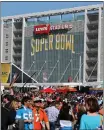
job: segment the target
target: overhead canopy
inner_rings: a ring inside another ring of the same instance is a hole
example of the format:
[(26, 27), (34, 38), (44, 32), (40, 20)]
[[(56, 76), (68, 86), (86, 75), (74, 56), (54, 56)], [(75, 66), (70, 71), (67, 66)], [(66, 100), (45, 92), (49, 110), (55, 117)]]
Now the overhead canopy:
[(62, 93), (71, 92), (76, 92), (78, 90), (76, 88), (68, 87), (60, 87), (62, 88), (57, 88), (56, 91), (59, 92), (64, 92)]
[(90, 90), (104, 90), (104, 88), (90, 88)]
[(47, 88), (42, 90), (41, 91), (41, 92), (48, 93), (54, 93), (56, 91), (51, 88)]

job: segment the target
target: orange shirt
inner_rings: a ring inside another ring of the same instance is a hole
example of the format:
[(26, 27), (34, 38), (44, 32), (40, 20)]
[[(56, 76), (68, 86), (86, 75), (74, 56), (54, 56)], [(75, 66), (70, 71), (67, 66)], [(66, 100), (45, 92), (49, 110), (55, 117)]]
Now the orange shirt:
[(46, 123), (47, 122), (49, 122), (48, 117), (46, 113), (43, 109), (40, 108), (37, 113), (36, 108), (33, 109), (34, 121), (34, 130), (42, 130), (42, 126), (40, 122), (43, 121)]

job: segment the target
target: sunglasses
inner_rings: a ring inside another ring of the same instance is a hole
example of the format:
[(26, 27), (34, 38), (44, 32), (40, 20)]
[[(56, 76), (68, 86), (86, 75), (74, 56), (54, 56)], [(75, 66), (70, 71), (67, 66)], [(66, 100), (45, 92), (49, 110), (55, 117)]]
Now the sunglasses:
[(34, 103), (43, 103), (40, 101), (34, 101)]

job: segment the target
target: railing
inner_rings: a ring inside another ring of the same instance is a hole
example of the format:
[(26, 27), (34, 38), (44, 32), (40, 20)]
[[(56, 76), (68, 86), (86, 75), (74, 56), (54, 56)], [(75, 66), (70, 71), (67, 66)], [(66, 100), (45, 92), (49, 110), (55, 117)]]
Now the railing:
[(86, 24), (90, 26), (90, 24), (97, 24), (98, 22), (98, 20), (94, 21), (90, 21), (89, 23)]
[(16, 29), (12, 32), (17, 33), (19, 32), (22, 33), (22, 29)]
[(20, 45), (15, 46), (17, 45), (13, 46), (13, 49), (21, 49), (23, 47)]
[(22, 55), (22, 53), (16, 53), (12, 56), (15, 57), (21, 57)]
[[(86, 71), (92, 71), (94, 67), (89, 67), (91, 68), (86, 69)], [(97, 68), (95, 68), (94, 71), (97, 71)]]
[(98, 48), (92, 48), (90, 49), (88, 50), (90, 51), (98, 51)]
[(97, 57), (91, 57), (87, 60), (97, 60)]
[(89, 62), (88, 63), (92, 62), (96, 62), (98, 60), (96, 59), (89, 59), (85, 61)]
[(97, 76), (91, 76), (90, 79), (87, 79), (87, 83), (89, 81), (97, 81)]
[(14, 64), (19, 65), (21, 64), (21, 61), (16, 61), (18, 62), (14, 62)]
[(15, 46), (21, 45), (22, 43), (22, 39), (21, 41), (17, 40), (14, 42)]
[(94, 77), (98, 77), (96, 76), (92, 76), (92, 75), (94, 71), (97, 66), (97, 62), (98, 63), (97, 61), (93, 68), (87, 80), (87, 82), (88, 82), (90, 78)]
[(95, 53), (93, 52), (97, 53), (98, 49), (94, 48), (96, 49), (92, 48), (88, 50), (85, 52), (90, 53)]
[(90, 31), (86, 33), (98, 33), (98, 29), (94, 29), (96, 30), (88, 30)]
[(22, 41), (22, 37), (15, 37), (17, 38), (13, 38), (14, 42), (18, 41)]
[(98, 39), (89, 39), (91, 40), (87, 41), (88, 42), (98, 42)]

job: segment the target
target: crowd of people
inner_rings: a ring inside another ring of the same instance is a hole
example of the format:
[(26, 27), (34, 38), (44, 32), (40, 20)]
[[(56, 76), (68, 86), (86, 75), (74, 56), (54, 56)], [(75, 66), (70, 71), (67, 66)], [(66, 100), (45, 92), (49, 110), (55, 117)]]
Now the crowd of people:
[(32, 92), (30, 91), (25, 93), (19, 92), (17, 93), (15, 92), (7, 94), (5, 93), (1, 95), (2, 102), (1, 103), (1, 130), (103, 130), (102, 126), (103, 126), (104, 121), (103, 120), (104, 109), (103, 111), (103, 94), (101, 93), (97, 93), (89, 94), (77, 92), (67, 93), (61, 93), (57, 92), (51, 93), (43, 93), (39, 91), (37, 92)]

